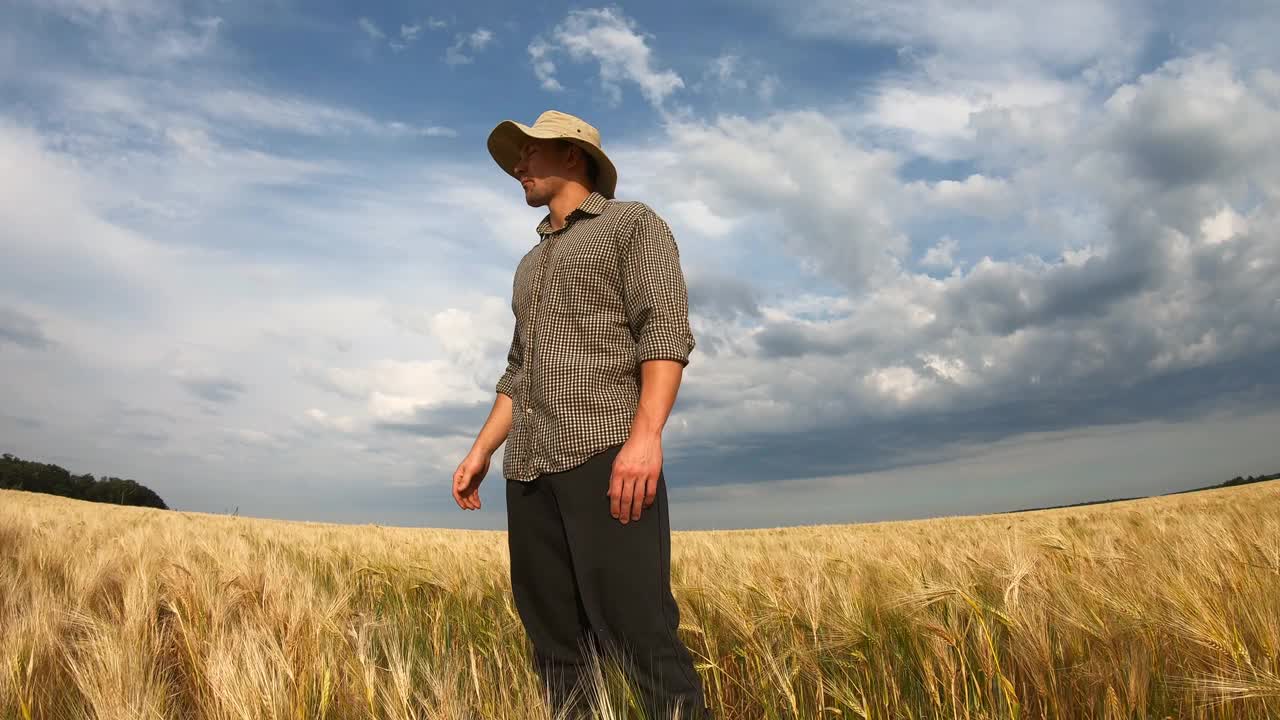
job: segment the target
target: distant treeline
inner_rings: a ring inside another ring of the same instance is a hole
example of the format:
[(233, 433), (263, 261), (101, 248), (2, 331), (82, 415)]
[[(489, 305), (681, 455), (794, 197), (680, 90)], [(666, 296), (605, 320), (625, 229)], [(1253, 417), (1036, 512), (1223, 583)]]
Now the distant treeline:
[(23, 460), (5, 452), (0, 459), (0, 489), (11, 489), (45, 493), (89, 501), (167, 509), (166, 504), (155, 492), (131, 479), (112, 477), (94, 478), (91, 474), (73, 475), (67, 470), (56, 465)]
[[(1237, 476), (1231, 479), (1215, 485), (1193, 488), (1186, 490), (1171, 492), (1166, 495), (1181, 494), (1250, 484), (1260, 482), (1280, 479), (1280, 472), (1268, 475), (1251, 476), (1245, 477)], [(1013, 513), (1052, 509), (1068, 508), (1110, 503), (1139, 499), (1147, 496), (1116, 498), (1075, 503), (1064, 505), (1020, 509), (1006, 512)]]
[(1265, 481), (1280, 479), (1280, 473), (1275, 473), (1270, 475), (1250, 476), (1246, 478), (1238, 476), (1213, 487), (1228, 487), (1248, 484)]

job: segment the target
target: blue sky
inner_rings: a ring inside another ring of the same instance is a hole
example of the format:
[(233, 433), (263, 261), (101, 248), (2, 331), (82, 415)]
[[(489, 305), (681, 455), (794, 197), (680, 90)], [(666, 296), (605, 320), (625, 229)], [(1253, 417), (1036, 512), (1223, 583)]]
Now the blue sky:
[(489, 410), (511, 332), (510, 277), (541, 219), (484, 151), (485, 136), (500, 119), (530, 121), (548, 107), (576, 113), (598, 126), (620, 172), (618, 197), (647, 201), (674, 227), (689, 284), (696, 348), (663, 440), (675, 528), (713, 528), (924, 517), (1167, 491), (1280, 468), (1274, 429), (1280, 419), (1280, 221), (1280, 11), (1271, 3), (1131, 3), (815, 2), (737, 2), (617, 4), (170, 2), (156, 0), (19, 0), (0, 11), (0, 450), (86, 472), (136, 477), (181, 509), (348, 522), (503, 528), (501, 449), (482, 488), (483, 511), (464, 514), (450, 500), (448, 480)]

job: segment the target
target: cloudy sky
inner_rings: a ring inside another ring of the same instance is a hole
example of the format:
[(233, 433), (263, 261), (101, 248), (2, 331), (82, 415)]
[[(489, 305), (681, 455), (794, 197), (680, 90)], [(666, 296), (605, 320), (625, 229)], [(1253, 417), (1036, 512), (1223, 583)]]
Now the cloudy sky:
[(511, 332), (510, 279), (542, 216), (488, 157), (483, 140), (496, 122), (561, 108), (597, 124), (620, 170), (619, 198), (646, 200), (673, 225), (683, 259), (697, 344), (664, 437), (674, 528), (713, 528), (924, 517), (1170, 491), (1280, 467), (1280, 102), (1280, 6), (1266, 0), (1204, 3), (821, 0), (804, 8), (774, 0), (575, 6), (553, 3), (318, 3), (295, 0), (15, 0), (0, 11), (0, 450), (86, 472), (138, 478), (179, 509), (359, 523), (504, 528), (500, 449), (482, 488), (483, 511), (467, 514), (452, 504), (448, 480), (490, 408)]

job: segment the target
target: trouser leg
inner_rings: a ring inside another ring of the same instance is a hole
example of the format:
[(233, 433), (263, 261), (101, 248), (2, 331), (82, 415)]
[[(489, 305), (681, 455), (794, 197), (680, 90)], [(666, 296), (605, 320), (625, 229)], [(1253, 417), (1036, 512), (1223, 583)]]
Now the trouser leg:
[(612, 464), (621, 446), (613, 446), (568, 472), (547, 476), (561, 511), (573, 558), (573, 566), (585, 610), (600, 646), (621, 652), (634, 685), (645, 699), (651, 717), (669, 718), (676, 707), (682, 710), (681, 718), (702, 718), (705, 704), (702, 683), (694, 668), (692, 654), (678, 637), (679, 609), (670, 587), (670, 533), (665, 475), (660, 473), (655, 503), (642, 511), (640, 519), (622, 524), (610, 514), (609, 486)]
[(534, 667), (549, 698), (552, 711), (584, 714), (586, 708), (582, 687), (588, 665), (582, 648), (594, 646), (586, 613), (578, 595), (571, 556), (559, 509), (544, 476), (529, 482), (507, 480), (508, 541), (511, 567), (511, 580), (514, 603), (533, 648)]

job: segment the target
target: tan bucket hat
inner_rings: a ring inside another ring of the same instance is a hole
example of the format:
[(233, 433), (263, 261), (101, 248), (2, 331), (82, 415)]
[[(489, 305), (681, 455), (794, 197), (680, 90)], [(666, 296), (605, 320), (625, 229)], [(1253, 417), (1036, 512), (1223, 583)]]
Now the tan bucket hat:
[(594, 158), (598, 167), (598, 176), (595, 190), (612, 200), (616, 188), (617, 176), (616, 168), (601, 147), (599, 130), (576, 116), (549, 109), (540, 115), (531, 127), (512, 120), (506, 120), (498, 124), (489, 135), (487, 145), (490, 153), (500, 167), (514, 178), (513, 168), (519, 160), (521, 148), (529, 138), (551, 139), (560, 138), (573, 142)]

